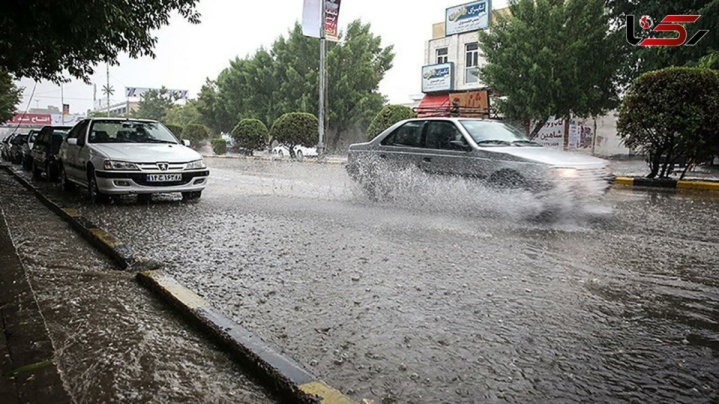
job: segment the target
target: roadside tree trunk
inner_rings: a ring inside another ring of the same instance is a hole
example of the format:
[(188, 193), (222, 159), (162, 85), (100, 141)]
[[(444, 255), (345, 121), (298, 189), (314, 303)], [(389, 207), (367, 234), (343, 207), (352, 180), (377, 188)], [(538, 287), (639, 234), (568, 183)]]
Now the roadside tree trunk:
[(529, 138), (530, 140), (534, 140), (543, 126), (547, 123), (548, 119), (545, 118), (537, 122), (537, 123), (530, 133)]

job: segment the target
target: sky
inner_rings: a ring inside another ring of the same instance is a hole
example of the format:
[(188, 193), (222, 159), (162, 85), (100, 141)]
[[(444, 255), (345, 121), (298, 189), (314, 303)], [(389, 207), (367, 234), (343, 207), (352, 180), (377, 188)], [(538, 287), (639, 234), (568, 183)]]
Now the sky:
[[(269, 48), (277, 37), (286, 35), (295, 22), (301, 20), (303, 0), (277, 0), (273, 3), (261, 1), (215, 0), (200, 0), (197, 9), (202, 15), (200, 25), (192, 25), (176, 15), (171, 18), (170, 24), (155, 32), (158, 40), (155, 50), (156, 58), (147, 57), (132, 59), (123, 54), (119, 59), (119, 66), (110, 66), (110, 84), (116, 91), (110, 102), (124, 102), (124, 87), (170, 88), (189, 91), (189, 98), (195, 98), (206, 78), (215, 79), (233, 58), (251, 55), (262, 46)], [(342, 30), (350, 21), (357, 19), (371, 23), (373, 33), (382, 37), (382, 46), (393, 45), (396, 54), (392, 68), (380, 84), (380, 91), (393, 103), (409, 102), (411, 96), (420, 93), (420, 73), (424, 60), (424, 45), (431, 38), (432, 24), (443, 21), (446, 8), (468, 2), (463, 0), (342, 0), (339, 23)], [(28, 108), (46, 108), (49, 104), (61, 108), (61, 87), (49, 82), (38, 82), (31, 101), (30, 96), (35, 82), (23, 78), (18, 84), (24, 88), (22, 103), (16, 108), (21, 112)], [(83, 113), (93, 107), (93, 86), (75, 80), (63, 85), (64, 102), (70, 105), (71, 113)], [(90, 81), (97, 84), (97, 98), (104, 97), (100, 89), (106, 84), (106, 65), (100, 64)], [(507, 0), (493, 0), (492, 9), (506, 7)]]

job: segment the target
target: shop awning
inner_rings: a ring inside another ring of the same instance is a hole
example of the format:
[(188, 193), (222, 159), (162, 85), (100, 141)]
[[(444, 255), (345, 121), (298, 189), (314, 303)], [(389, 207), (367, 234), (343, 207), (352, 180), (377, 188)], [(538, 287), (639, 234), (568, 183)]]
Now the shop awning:
[(445, 93), (446, 94), (426, 94), (422, 100), (419, 106), (415, 108), (415, 111), (419, 117), (440, 116), (448, 116), (450, 112), (449, 94)]

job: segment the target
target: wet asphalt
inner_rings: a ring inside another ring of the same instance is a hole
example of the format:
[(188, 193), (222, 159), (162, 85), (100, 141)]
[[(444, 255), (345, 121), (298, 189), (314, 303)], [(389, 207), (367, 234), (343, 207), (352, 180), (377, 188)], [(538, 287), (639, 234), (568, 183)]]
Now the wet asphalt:
[(75, 403), (180, 402), (247, 402), (270, 403), (276, 401), (224, 353), (201, 334), (190, 327), (169, 308), (135, 282), (133, 274), (117, 270), (115, 265), (95, 250), (8, 174), (0, 170), (0, 208), (7, 221), (11, 235), (44, 318), (55, 352), (55, 360), (61, 373), (65, 388)]
[[(500, 192), (459, 180), (424, 178), (399, 173), (393, 197), (372, 203), (347, 177), (341, 166), (219, 159), (209, 159), (212, 179), (200, 202), (185, 204), (165, 195), (146, 205), (129, 198), (102, 206), (91, 206), (83, 192), (65, 194), (54, 184), (41, 184), (45, 192), (57, 196), (145, 256), (163, 262), (168, 272), (240, 323), (282, 349), (328, 383), (358, 400), (365, 398), (383, 402), (608, 402), (612, 401), (719, 402), (719, 198), (717, 194), (614, 189), (600, 201), (566, 207), (562, 196), (540, 200), (529, 194)], [(547, 223), (530, 220), (548, 206), (561, 207), (556, 221)], [(69, 258), (61, 254), (45, 265), (62, 267)], [(39, 234), (57, 237), (57, 229), (46, 229)], [(175, 349), (182, 351), (177, 344), (168, 344), (168, 360)], [(224, 384), (216, 380), (213, 387), (222, 392)], [(97, 332), (106, 328), (88, 321)], [(128, 310), (128, 321), (140, 321)]]

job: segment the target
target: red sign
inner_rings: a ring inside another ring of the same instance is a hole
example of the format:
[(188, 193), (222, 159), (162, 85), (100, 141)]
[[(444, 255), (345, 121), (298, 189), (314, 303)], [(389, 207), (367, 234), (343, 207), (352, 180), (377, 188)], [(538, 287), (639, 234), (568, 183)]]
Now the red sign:
[(70, 113), (70, 108), (69, 104), (63, 104), (63, 115), (69, 115)]
[[(642, 16), (639, 22), (644, 35), (637, 38), (635, 35), (635, 20), (633, 15), (626, 15), (626, 39), (631, 45), (635, 45), (648, 47), (657, 46), (667, 47), (674, 46), (695, 46), (708, 32), (708, 30), (699, 30), (687, 41), (688, 35), (687, 31), (683, 24), (690, 24), (696, 22), (700, 17), (700, 15), (667, 15), (655, 28), (653, 19), (646, 15)], [(646, 37), (655, 32), (672, 32), (676, 34), (676, 37), (666, 37), (662, 38)]]
[(52, 121), (50, 114), (17, 114), (9, 121), (5, 124), (26, 125), (51, 125)]

